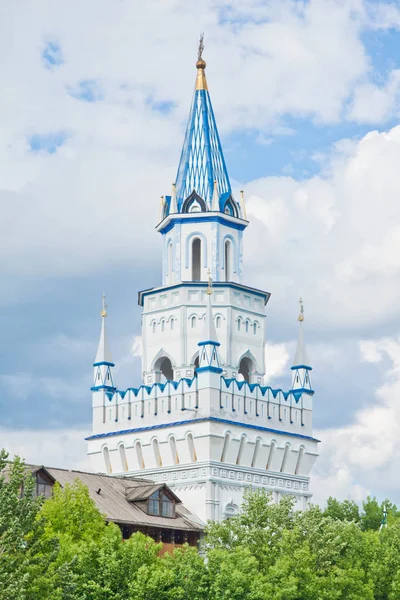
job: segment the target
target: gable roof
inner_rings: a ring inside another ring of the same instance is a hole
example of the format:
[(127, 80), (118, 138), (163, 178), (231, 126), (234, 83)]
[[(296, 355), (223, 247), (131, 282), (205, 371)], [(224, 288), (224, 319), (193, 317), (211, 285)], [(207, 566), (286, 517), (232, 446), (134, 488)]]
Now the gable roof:
[[(43, 467), (62, 487), (68, 484), (72, 484), (78, 479), (88, 488), (90, 496), (107, 521), (124, 524), (128, 524), (145, 527), (158, 527), (162, 528), (201, 532), (204, 528), (203, 522), (185, 507), (177, 496), (164, 484), (155, 484), (151, 481), (128, 477), (121, 477), (48, 467)], [(175, 518), (149, 515), (136, 503), (141, 500), (145, 500), (155, 491), (163, 486), (176, 502), (175, 509)], [(42, 469), (29, 464), (37, 470)]]

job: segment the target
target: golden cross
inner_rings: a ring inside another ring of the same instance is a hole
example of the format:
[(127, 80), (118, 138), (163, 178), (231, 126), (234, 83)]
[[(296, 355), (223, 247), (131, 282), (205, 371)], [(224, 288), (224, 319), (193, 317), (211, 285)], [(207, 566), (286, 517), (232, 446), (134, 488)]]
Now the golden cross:
[(213, 283), (211, 275), (211, 270), (209, 267), (207, 272), (208, 274), (208, 282), (207, 293), (208, 295), (212, 295), (212, 287)]
[(103, 291), (102, 298), (102, 308), (101, 315), (102, 317), (106, 317), (107, 315), (107, 309), (108, 307), (106, 303), (106, 296), (104, 292)]
[(299, 305), (300, 303), (300, 313), (298, 319), (299, 323), (300, 322), (304, 321), (304, 311), (303, 300), (300, 296)]

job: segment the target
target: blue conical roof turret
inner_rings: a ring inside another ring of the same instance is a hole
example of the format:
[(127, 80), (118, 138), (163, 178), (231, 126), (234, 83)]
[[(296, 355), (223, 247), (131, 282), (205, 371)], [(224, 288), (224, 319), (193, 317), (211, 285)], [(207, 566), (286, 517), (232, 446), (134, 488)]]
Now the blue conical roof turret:
[(206, 203), (208, 210), (211, 210), (213, 193), (216, 188), (220, 201), (220, 210), (224, 211), (223, 206), (231, 194), (231, 187), (209, 94), (205, 73), (206, 63), (202, 58), (203, 45), (201, 39), (198, 59), (196, 66), (198, 71), (195, 89), (176, 179), (176, 197), (178, 209), (181, 213), (185, 200), (194, 192)]

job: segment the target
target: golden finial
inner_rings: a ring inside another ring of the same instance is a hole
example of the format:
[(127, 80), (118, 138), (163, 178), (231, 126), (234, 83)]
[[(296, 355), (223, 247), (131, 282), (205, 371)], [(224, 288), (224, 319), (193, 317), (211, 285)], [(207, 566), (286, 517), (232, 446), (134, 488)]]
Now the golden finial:
[(246, 220), (247, 220), (246, 205), (245, 206), (244, 195), (244, 189), (240, 190), (241, 202), (243, 214), (243, 218)]
[(213, 283), (211, 275), (211, 270), (209, 267), (207, 272), (208, 274), (208, 285), (206, 293), (209, 295), (213, 295), (212, 294)]
[(300, 296), (299, 305), (300, 303), (300, 312), (297, 320), (299, 321), (297, 322), (303, 322), (304, 320), (304, 311), (303, 300)]
[(103, 291), (102, 300), (102, 306), (101, 317), (106, 317), (107, 315), (107, 307), (108, 307), (106, 303), (106, 297), (104, 292)]
[(206, 63), (202, 57), (204, 49), (204, 33), (202, 33), (200, 37), (199, 43), (198, 54), (198, 59), (196, 63), (196, 68), (198, 69), (198, 73), (196, 83), (196, 90), (208, 90), (208, 88), (205, 73)]

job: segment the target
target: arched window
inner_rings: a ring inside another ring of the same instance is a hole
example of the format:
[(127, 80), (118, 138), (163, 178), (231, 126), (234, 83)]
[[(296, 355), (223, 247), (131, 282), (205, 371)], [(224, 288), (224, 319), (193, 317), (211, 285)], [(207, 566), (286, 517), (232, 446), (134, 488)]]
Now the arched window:
[(152, 325), (152, 329), (153, 335), (156, 331), (156, 323), (157, 322), (153, 321)]
[(272, 460), (276, 444), (275, 441), (272, 441), (270, 447), (269, 453), (266, 466), (266, 470), (268, 470), (271, 468)]
[(201, 245), (201, 238), (195, 238), (192, 243), (192, 281), (201, 281), (201, 256), (202, 252)]
[(232, 250), (232, 245), (230, 241), (226, 239), (224, 247), (224, 252), (225, 274), (225, 280), (226, 282), (231, 281), (231, 277), (232, 277), (231, 273), (232, 263), (231, 265), (232, 258), (231, 260)]
[(128, 470), (128, 466), (124, 444), (120, 444), (119, 447), (120, 460), (121, 464), (122, 471), (127, 472)]
[(230, 434), (228, 433), (226, 433), (223, 447), (221, 455), (221, 461), (219, 462), (225, 462), (228, 450), (230, 439)]
[(236, 462), (237, 465), (241, 465), (243, 463), (241, 463), (245, 446), (246, 440), (245, 436), (243, 435), (241, 438), (239, 447), (238, 454)]
[(241, 328), (241, 318), (238, 318), (237, 323), (237, 328), (239, 332)]
[(199, 367), (199, 355), (198, 355), (195, 360), (194, 362), (195, 370), (195, 375), (197, 378), (197, 370)]
[(250, 332), (249, 331), (249, 322), (250, 321), (246, 320), (245, 327), (246, 333)]
[(175, 464), (179, 464), (179, 456), (177, 450), (176, 441), (174, 436), (171, 436), (169, 439), (170, 446), (172, 457), (173, 463)]
[(110, 459), (109, 450), (107, 446), (106, 446), (104, 447), (103, 448), (103, 456), (105, 464), (107, 474), (111, 474), (112, 472), (111, 462)]
[(162, 320), (161, 323), (161, 331), (164, 332), (165, 330), (165, 320)]
[(219, 316), (217, 316), (215, 320), (215, 324), (217, 329), (221, 327), (221, 317)]
[(300, 473), (301, 468), (304, 454), (304, 447), (300, 447), (298, 457), (296, 466), (295, 471), (295, 475), (299, 475)]
[(253, 326), (253, 334), (256, 335), (257, 331), (257, 323), (254, 323)]
[(191, 458), (191, 462), (197, 462), (197, 457), (194, 444), (193, 436), (190, 432), (187, 436), (187, 440), (189, 449), (189, 453)]
[(145, 466), (142, 449), (140, 441), (137, 441), (136, 444), (136, 451), (138, 464), (140, 469), (144, 469), (146, 467)]
[(197, 324), (197, 320), (196, 316), (192, 316), (191, 319), (191, 328), (196, 328)]
[(172, 330), (174, 329), (174, 325), (175, 319), (172, 317), (170, 321), (170, 329)]
[(173, 369), (171, 361), (168, 357), (164, 356), (161, 356), (156, 362), (154, 366), (154, 370), (161, 372), (162, 376), (164, 377), (166, 381), (172, 381), (174, 377)]
[(286, 443), (285, 448), (282, 463), (280, 470), (280, 472), (285, 472), (286, 465), (288, 457), (290, 450), (290, 445)]
[(261, 443), (261, 442), (260, 438), (257, 438), (255, 445), (253, 456), (252, 460), (251, 467), (255, 467), (257, 459), (259, 454)]
[(157, 467), (161, 467), (162, 465), (162, 461), (159, 446), (158, 440), (154, 438), (153, 443), (153, 449), (156, 463)]
[(239, 366), (239, 372), (243, 377), (245, 381), (249, 382), (250, 378), (250, 374), (254, 371), (254, 367), (252, 362), (250, 358), (245, 356), (241, 360)]

